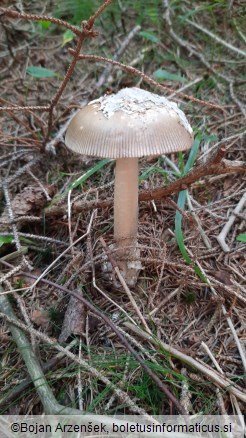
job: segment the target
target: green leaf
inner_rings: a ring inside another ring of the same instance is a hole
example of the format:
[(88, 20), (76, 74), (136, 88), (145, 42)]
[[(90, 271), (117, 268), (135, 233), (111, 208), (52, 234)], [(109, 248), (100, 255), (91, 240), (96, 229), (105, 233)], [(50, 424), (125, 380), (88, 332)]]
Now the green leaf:
[(49, 77), (53, 77), (57, 76), (57, 73), (52, 70), (46, 68), (33, 66), (31, 66), (26, 69), (26, 71), (27, 73), (32, 76), (39, 79)]
[(146, 31), (140, 31), (139, 34), (141, 36), (147, 40), (152, 42), (154, 43), (158, 43), (160, 40), (159, 39), (154, 33)]
[[(14, 236), (12, 235), (5, 235), (7, 236), (0, 235), (0, 247), (5, 244), (8, 243), (13, 243), (14, 241)], [(35, 242), (31, 240), (24, 237), (20, 236), (20, 241), (24, 243), (31, 244), (33, 245), (34, 243)]]
[(244, 233), (239, 235), (238, 235), (236, 239), (236, 240), (241, 242), (246, 243), (246, 233)]
[(75, 38), (75, 34), (69, 29), (67, 29), (63, 34), (63, 42), (62, 47)]
[(41, 28), (41, 29), (45, 30), (50, 28), (51, 24), (51, 22), (46, 20), (41, 20), (40, 22), (39, 20), (39, 25)]
[(156, 79), (160, 81), (163, 80), (169, 80), (181, 82), (185, 82), (186, 80), (187, 79), (179, 75), (171, 73), (165, 70), (161, 69), (157, 69), (153, 74), (153, 75)]
[(12, 243), (14, 240), (13, 236), (9, 235), (10, 236), (1, 236), (0, 234), (0, 247), (7, 243)]

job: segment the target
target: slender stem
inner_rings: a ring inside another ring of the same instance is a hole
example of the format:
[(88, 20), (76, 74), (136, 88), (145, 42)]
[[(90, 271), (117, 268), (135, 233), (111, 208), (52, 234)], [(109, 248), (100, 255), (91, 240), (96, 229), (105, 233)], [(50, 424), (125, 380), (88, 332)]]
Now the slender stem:
[[(138, 158), (121, 158), (116, 160), (115, 182), (114, 205), (114, 236), (119, 252), (118, 254), (121, 258), (134, 252), (137, 242), (138, 214)], [(129, 248), (130, 245), (133, 249)]]

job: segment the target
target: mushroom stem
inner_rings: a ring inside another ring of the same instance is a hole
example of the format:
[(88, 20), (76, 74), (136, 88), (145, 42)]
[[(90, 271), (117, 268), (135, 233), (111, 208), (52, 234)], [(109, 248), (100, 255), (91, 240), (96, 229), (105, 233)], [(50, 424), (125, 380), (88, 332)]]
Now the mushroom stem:
[(138, 227), (138, 158), (121, 158), (116, 160), (115, 181), (114, 204), (114, 236), (116, 243), (116, 247), (118, 248), (117, 255), (120, 258), (125, 260), (124, 264), (127, 271), (127, 259), (129, 260), (132, 256), (136, 256), (137, 235)]

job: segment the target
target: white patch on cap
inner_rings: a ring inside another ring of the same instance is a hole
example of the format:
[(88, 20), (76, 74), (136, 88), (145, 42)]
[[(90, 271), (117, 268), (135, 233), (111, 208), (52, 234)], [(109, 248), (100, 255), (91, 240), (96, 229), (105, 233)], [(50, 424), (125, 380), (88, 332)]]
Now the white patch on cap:
[(168, 111), (174, 111), (178, 115), (180, 122), (183, 126), (190, 134), (193, 132), (191, 127), (183, 111), (179, 108), (175, 102), (170, 101), (164, 97), (147, 91), (139, 88), (134, 87), (132, 88), (126, 88), (119, 91), (118, 93), (109, 95), (102, 96), (102, 97), (89, 103), (90, 104), (99, 103), (101, 104), (100, 111), (102, 111), (105, 117), (109, 119), (115, 112), (122, 111), (128, 114), (138, 113), (142, 113), (151, 108), (155, 107), (160, 112), (162, 108)]

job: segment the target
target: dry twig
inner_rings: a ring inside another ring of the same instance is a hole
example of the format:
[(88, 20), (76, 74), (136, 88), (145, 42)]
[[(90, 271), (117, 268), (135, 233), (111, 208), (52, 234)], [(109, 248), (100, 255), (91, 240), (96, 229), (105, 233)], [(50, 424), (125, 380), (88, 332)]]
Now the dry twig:
[[(160, 89), (169, 93), (174, 93), (185, 99), (198, 103), (211, 108), (215, 108), (223, 111), (223, 108), (221, 106), (204, 101), (185, 94), (176, 90), (172, 89), (169, 87), (164, 86), (139, 70), (133, 67), (126, 65), (114, 60), (100, 56), (94, 55), (79, 55), (77, 59), (83, 60), (96, 61), (101, 61), (109, 63), (115, 66), (119, 67), (124, 70), (128, 73), (142, 78), (146, 82), (153, 86), (160, 88)], [(75, 52), (73, 49), (69, 49), (69, 53), (75, 56)]]
[[(150, 191), (140, 191), (139, 196), (139, 201), (163, 200), (172, 194), (188, 188), (193, 183), (203, 177), (206, 177), (212, 175), (218, 175), (234, 173), (246, 173), (246, 163), (242, 162), (238, 163), (234, 163), (233, 161), (222, 159), (226, 151), (224, 147), (220, 146), (218, 149), (206, 163), (195, 167), (186, 175), (171, 183), (166, 187), (157, 188)], [(99, 201), (75, 202), (73, 205), (73, 211), (76, 213), (96, 208), (107, 208), (113, 205), (113, 199), (105, 199), (107, 200)], [(46, 217), (54, 217), (66, 214), (66, 207), (62, 206), (53, 206), (46, 209), (45, 212)]]

